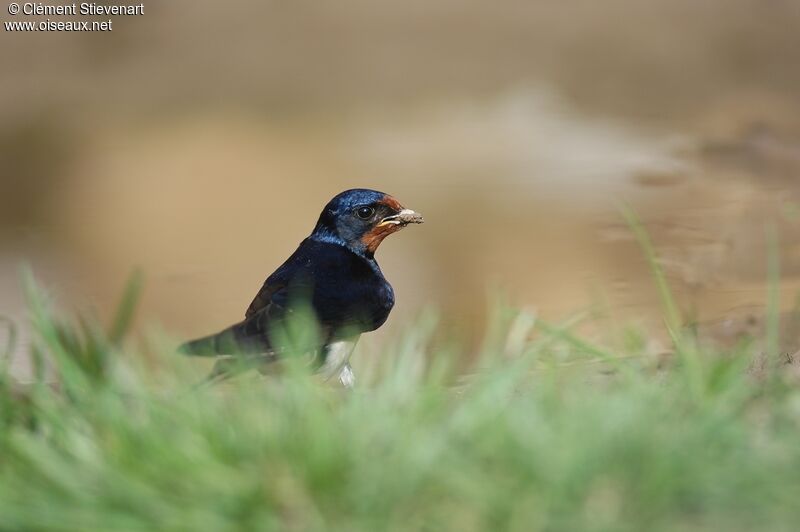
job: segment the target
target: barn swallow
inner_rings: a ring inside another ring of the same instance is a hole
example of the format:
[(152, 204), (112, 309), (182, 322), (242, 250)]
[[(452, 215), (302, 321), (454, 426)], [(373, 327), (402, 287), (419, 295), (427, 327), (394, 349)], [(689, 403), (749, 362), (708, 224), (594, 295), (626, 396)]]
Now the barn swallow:
[(347, 387), (353, 387), (354, 378), (349, 358), (361, 333), (376, 330), (386, 321), (395, 301), (393, 289), (384, 277), (374, 256), (379, 245), (385, 238), (410, 224), (424, 222), (420, 214), (404, 207), (393, 196), (370, 189), (351, 189), (336, 195), (324, 208), (310, 236), (303, 240), (295, 252), (265, 281), (246, 311), (244, 320), (229, 327), (218, 333), (185, 343), (179, 350), (185, 354), (201, 356), (224, 356), (212, 372), (211, 379), (225, 374), (225, 361), (231, 360), (231, 355), (257, 356), (262, 360), (276, 360), (285, 348), (276, 332), (290, 317), (299, 298), (306, 298), (319, 325), (321, 345), (315, 346), (319, 369), (326, 379), (338, 374), (340, 382)]

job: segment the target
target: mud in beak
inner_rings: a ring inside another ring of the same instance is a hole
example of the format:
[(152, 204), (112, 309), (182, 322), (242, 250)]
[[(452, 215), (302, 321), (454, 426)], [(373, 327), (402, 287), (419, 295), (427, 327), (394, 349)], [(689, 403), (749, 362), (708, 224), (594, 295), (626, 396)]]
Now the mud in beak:
[(403, 209), (397, 214), (385, 218), (376, 226), (379, 227), (390, 225), (396, 225), (400, 227), (403, 227), (409, 224), (420, 224), (425, 222), (421, 214), (409, 209)]

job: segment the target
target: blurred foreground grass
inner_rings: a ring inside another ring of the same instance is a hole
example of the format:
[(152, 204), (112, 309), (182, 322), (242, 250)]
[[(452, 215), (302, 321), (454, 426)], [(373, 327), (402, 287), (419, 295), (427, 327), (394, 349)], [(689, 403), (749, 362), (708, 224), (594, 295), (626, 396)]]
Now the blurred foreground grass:
[[(800, 520), (800, 394), (778, 370), (757, 378), (748, 370), (753, 358), (746, 346), (734, 353), (701, 352), (689, 336), (672, 330), (678, 356), (666, 360), (646, 355), (641, 337), (632, 336), (613, 354), (574, 336), (568, 325), (545, 325), (526, 313), (498, 305), (477, 367), (467, 377), (452, 368), (457, 354), (430, 341), (435, 320), (425, 316), (391, 348), (379, 353), (361, 353), (355, 365), (361, 379), (354, 393), (324, 386), (303, 371), (290, 368), (279, 378), (244, 376), (217, 387), (192, 387), (201, 374), (196, 359), (184, 359), (156, 345), (144, 356), (121, 344), (136, 298), (132, 284), (108, 333), (89, 321), (70, 326), (50, 313), (39, 294), (30, 300), (41, 378), (23, 388), (5, 372), (0, 380), (0, 529), (5, 530), (430, 530), (792, 530)], [(44, 369), (44, 352), (53, 366)]]

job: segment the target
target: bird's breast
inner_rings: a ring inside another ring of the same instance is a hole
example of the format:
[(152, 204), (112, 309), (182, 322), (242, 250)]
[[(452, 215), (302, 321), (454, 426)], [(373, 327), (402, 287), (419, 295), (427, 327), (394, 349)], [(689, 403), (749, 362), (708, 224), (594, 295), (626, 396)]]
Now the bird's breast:
[(377, 292), (378, 295), (375, 307), (372, 313), (372, 330), (376, 329), (382, 325), (387, 320), (395, 302), (394, 293), (390, 284), (384, 280), (383, 285)]
[(350, 330), (356, 329), (360, 332), (371, 331), (378, 328), (386, 321), (395, 301), (393, 289), (386, 280), (375, 262), (358, 255), (340, 246), (326, 245), (317, 251), (313, 264), (308, 270), (312, 279), (313, 293), (313, 306), (321, 322), (331, 326), (335, 329)]

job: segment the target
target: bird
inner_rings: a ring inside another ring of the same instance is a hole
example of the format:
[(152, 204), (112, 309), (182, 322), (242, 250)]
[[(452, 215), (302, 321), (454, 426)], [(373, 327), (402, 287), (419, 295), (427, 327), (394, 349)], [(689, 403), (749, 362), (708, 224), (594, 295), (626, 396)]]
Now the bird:
[(268, 363), (279, 359), (287, 349), (286, 338), (278, 332), (296, 315), (303, 304), (310, 310), (318, 326), (318, 344), (312, 346), (317, 369), (326, 381), (337, 374), (343, 387), (352, 388), (356, 381), (349, 359), (361, 334), (376, 330), (385, 323), (395, 303), (394, 290), (384, 276), (375, 258), (375, 252), (385, 238), (411, 224), (424, 223), (422, 215), (405, 207), (391, 195), (371, 189), (358, 188), (343, 191), (332, 198), (323, 209), (310, 235), (301, 242), (295, 252), (267, 278), (246, 310), (243, 320), (217, 333), (184, 343), (178, 350), (186, 355), (218, 357), (218, 361), (207, 380), (216, 381), (229, 377), (242, 361), (257, 359)]

